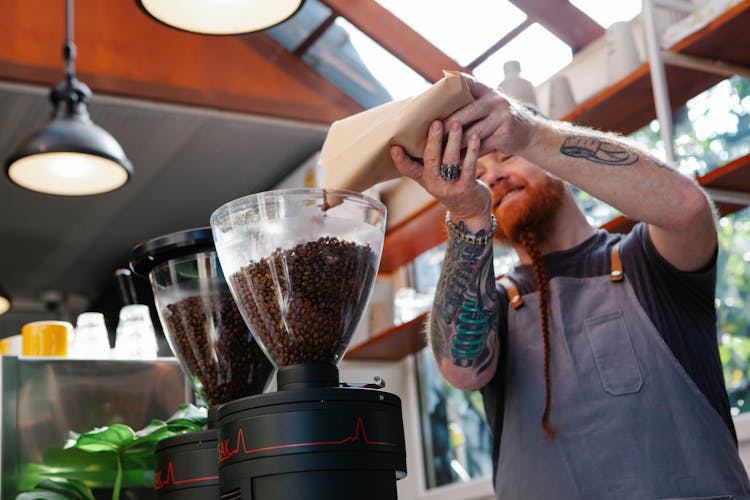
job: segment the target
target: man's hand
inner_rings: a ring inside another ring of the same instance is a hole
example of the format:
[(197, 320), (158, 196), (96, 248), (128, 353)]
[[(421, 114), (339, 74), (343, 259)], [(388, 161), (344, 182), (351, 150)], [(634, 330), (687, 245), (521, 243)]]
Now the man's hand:
[[(491, 194), (487, 186), (476, 179), (476, 164), (480, 144), (479, 137), (475, 134), (468, 139), (465, 154), (461, 159), (463, 133), (459, 122), (449, 123), (447, 141), (443, 150), (444, 127), (440, 121), (434, 121), (430, 126), (423, 156), (423, 163), (419, 163), (408, 156), (400, 146), (392, 146), (390, 153), (396, 167), (400, 173), (415, 180), (428, 192), (440, 201), (451, 214), (454, 221), (464, 221), (471, 232), (477, 232), (482, 229), (489, 229), (491, 210)], [(456, 164), (461, 166), (458, 178), (452, 181), (444, 179), (440, 174), (441, 164)]]
[(446, 119), (446, 123), (459, 122), (464, 129), (464, 140), (462, 146), (466, 146), (467, 142), (466, 138), (477, 135), (481, 141), (478, 156), (497, 151), (512, 155), (519, 154), (533, 141), (536, 128), (539, 124), (527, 113), (508, 100), (505, 95), (479, 82), (467, 75), (466, 79), (470, 90), (475, 99), (474, 102), (458, 110)]

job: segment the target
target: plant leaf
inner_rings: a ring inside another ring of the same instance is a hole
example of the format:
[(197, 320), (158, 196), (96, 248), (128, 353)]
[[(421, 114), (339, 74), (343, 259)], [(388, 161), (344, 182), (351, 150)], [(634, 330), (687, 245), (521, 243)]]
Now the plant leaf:
[(64, 499), (68, 500), (72, 498), (83, 500), (95, 500), (94, 496), (90, 488), (80, 481), (66, 478), (48, 478), (40, 480), (32, 492), (25, 492), (15, 498), (28, 500), (35, 499)]
[(180, 405), (180, 406), (177, 412), (176, 412), (166, 421), (169, 424), (179, 420), (186, 420), (196, 425), (203, 426), (207, 423), (207, 409), (204, 407), (197, 407), (191, 404)]
[(114, 424), (107, 427), (97, 428), (79, 436), (74, 447), (84, 451), (91, 452), (111, 451), (118, 452), (135, 439), (135, 432), (129, 427), (122, 424)]
[(32, 492), (25, 492), (18, 494), (15, 498), (15, 500), (69, 500), (72, 498), (55, 492), (49, 491), (34, 491)]

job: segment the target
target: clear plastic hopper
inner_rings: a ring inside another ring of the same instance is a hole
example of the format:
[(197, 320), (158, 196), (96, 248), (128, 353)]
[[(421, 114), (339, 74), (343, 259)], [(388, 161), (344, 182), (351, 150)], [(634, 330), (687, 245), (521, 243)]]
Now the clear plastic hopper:
[(258, 342), (278, 368), (310, 363), (336, 365), (342, 358), (371, 293), (378, 269), (384, 237), (386, 208), (379, 201), (355, 192), (317, 189), (292, 189), (259, 193), (229, 202), (215, 211), (210, 220), (217, 252), (227, 281), (244, 319)]
[(211, 229), (206, 227), (177, 232), (138, 244), (131, 252), (131, 266), (136, 273), (149, 278), (159, 316), (170, 346), (193, 383), (197, 394), (211, 407), (241, 398), (262, 393), (273, 375), (273, 367), (250, 333), (231, 295), (215, 252)]

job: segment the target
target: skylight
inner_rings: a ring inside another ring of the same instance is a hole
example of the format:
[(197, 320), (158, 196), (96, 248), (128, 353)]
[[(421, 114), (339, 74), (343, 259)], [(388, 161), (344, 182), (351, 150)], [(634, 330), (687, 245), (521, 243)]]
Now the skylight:
[(460, 2), (453, 0), (376, 0), (384, 7), (461, 65), (466, 65), (483, 53), (510, 31), (526, 19), (525, 13), (506, 0), (464, 0)]
[(560, 70), (572, 61), (572, 52), (570, 47), (539, 24), (534, 23), (475, 69), (474, 74), (479, 80), (489, 85), (497, 86), (503, 79), (503, 63), (512, 60), (518, 60), (521, 64), (521, 76), (530, 81), (534, 86), (538, 85)]
[(642, 4), (642, 0), (621, 0), (613, 1), (591, 0), (570, 0), (568, 1), (582, 11), (606, 29), (615, 22), (622, 21), (631, 21), (641, 10)]
[(337, 18), (334, 24), (310, 49), (303, 58), (366, 107), (372, 107), (389, 101), (411, 97), (424, 91), (430, 85), (425, 79), (343, 18)]

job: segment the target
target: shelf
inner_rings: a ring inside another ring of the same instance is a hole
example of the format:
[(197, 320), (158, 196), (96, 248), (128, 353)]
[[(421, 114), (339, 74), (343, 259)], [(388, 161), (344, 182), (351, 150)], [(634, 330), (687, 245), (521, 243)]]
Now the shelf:
[[(567, 121), (601, 130), (617, 132), (627, 135), (650, 123), (656, 116), (648, 62), (644, 63), (626, 77), (583, 102), (562, 119)], [(729, 9), (710, 22), (707, 26), (678, 42), (668, 50), (673, 52), (710, 59), (720, 59), (724, 62), (746, 67), (750, 67), (750, 13), (750, 0), (746, 0)], [(677, 109), (689, 100), (724, 79), (725, 77), (696, 70), (667, 65), (665, 69), (669, 86), (670, 101), (673, 109)]]
[(346, 354), (345, 359), (350, 360), (376, 360), (381, 361), (386, 360), (395, 361), (417, 352), (426, 346), (425, 323), (428, 317), (428, 313), (424, 313), (406, 323), (392, 327), (349, 349)]
[[(709, 172), (698, 179), (699, 184), (705, 188), (720, 189), (737, 192), (750, 193), (750, 154), (747, 154)], [(722, 216), (733, 213), (746, 207), (746, 205), (733, 203), (720, 202), (716, 202), (717, 209)]]
[[(608, 87), (581, 104), (562, 120), (602, 130), (629, 134), (648, 124), (656, 117), (648, 63), (645, 63), (619, 82)], [(669, 49), (674, 52), (708, 58), (718, 58), (727, 63), (750, 67), (750, 0), (746, 0), (727, 10), (698, 31), (688, 36)], [(427, 204), (413, 215), (387, 231), (380, 268), (380, 273), (391, 273), (447, 239), (444, 226), (445, 210), (436, 200)], [(352, 347), (347, 354), (347, 359), (370, 360), (398, 360), (425, 347), (424, 324), (426, 313), (411, 321), (374, 335), (367, 341)], [(695, 70), (668, 66), (666, 70), (671, 103), (674, 109), (684, 105), (686, 101), (721, 81), (724, 77)], [(746, 155), (713, 170), (697, 179), (700, 185), (708, 188), (750, 193), (750, 155)], [(628, 232), (635, 222), (621, 215), (601, 226), (611, 232)], [(717, 209), (722, 217), (744, 208), (746, 204), (716, 202)]]
[(412, 261), (421, 254), (445, 241), (447, 235), (444, 228), (446, 210), (437, 200), (433, 200), (406, 219), (388, 230), (385, 235), (379, 272), (386, 274), (394, 272), (407, 263)]
[[(707, 173), (703, 176), (697, 178), (697, 182), (705, 188), (720, 189), (750, 193), (750, 153), (732, 161)], [(629, 231), (636, 222), (624, 216), (619, 216), (601, 226), (609, 232), (624, 233)], [(728, 215), (745, 208), (746, 205), (726, 202), (714, 202), (720, 216)]]

